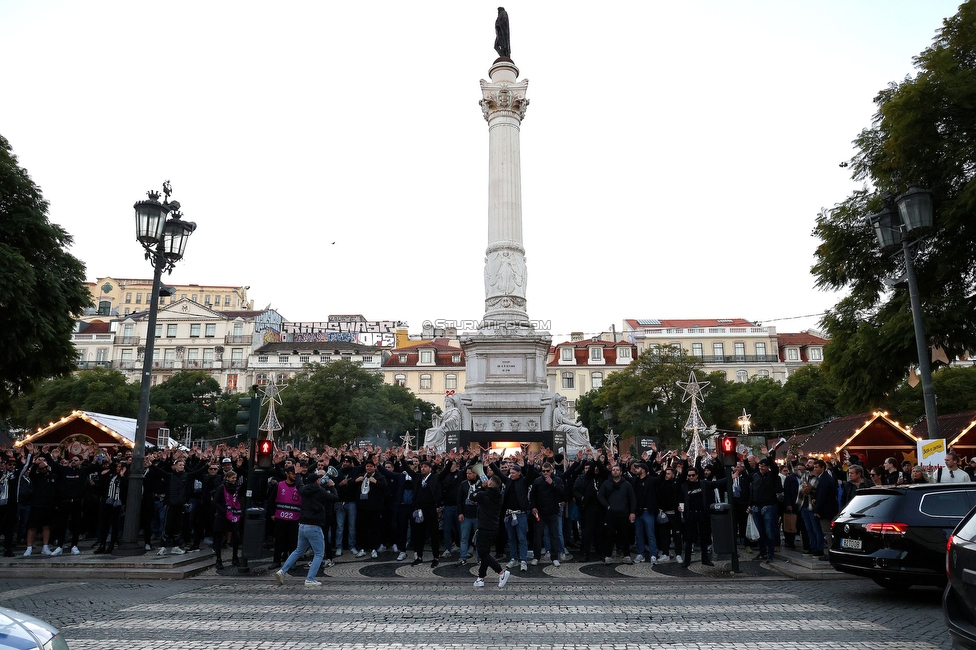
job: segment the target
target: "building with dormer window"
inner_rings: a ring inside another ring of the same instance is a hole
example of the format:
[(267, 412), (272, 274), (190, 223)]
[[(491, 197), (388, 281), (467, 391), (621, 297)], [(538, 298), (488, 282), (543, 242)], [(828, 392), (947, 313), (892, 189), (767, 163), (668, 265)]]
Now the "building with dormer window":
[(615, 342), (601, 338), (567, 341), (551, 346), (547, 363), (548, 386), (550, 391), (565, 396), (572, 413), (575, 417), (575, 404), (578, 397), (594, 389), (599, 389), (610, 374), (627, 368), (637, 355), (637, 345), (624, 341)]
[(822, 362), (824, 355), (824, 348), (829, 341), (809, 331), (797, 333), (778, 333), (778, 349), (780, 360), (786, 364), (788, 374), (792, 374), (797, 368), (806, 365), (818, 365)]
[(445, 338), (436, 338), (424, 340), (411, 340), (403, 336), (398, 338), (398, 343), (383, 364), (384, 382), (393, 385), (400, 385), (409, 389), (418, 397), (443, 408), (445, 396), (451, 391), (463, 391), (465, 383), (465, 359), (461, 348), (455, 341)]

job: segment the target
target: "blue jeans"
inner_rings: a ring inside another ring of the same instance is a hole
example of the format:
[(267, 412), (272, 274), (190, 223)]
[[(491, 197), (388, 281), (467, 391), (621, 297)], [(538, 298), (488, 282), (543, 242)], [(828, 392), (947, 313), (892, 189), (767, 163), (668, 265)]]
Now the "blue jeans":
[(457, 538), (458, 523), (458, 510), (457, 506), (444, 506), (442, 512), (444, 550), (450, 550), (454, 545), (451, 540)]
[(473, 533), (477, 530), (478, 520), (475, 518), (465, 517), (464, 521), (460, 521), (460, 560), (466, 560), (469, 556), (469, 541)]
[(635, 530), (637, 553), (644, 556), (648, 559), (658, 556), (658, 550), (655, 529), (655, 514), (645, 509), (635, 520)]
[(307, 580), (314, 580), (318, 572), (322, 562), (325, 550), (324, 535), (321, 526), (299, 524), (298, 539), (298, 545), (296, 549), (287, 559), (281, 569), (282, 573), (287, 573), (305, 553), (310, 547), (313, 552), (313, 558), (306, 577)]
[(336, 515), (337, 519), (336, 528), (336, 546), (338, 550), (342, 551), (343, 536), (347, 519), (349, 524), (348, 539), (348, 548), (352, 550), (356, 549), (356, 532), (357, 504), (353, 501), (347, 502), (339, 502), (336, 508)]
[(778, 507), (775, 505), (768, 505), (760, 507), (753, 506), (752, 511), (752, 515), (760, 534), (759, 541), (759, 553), (773, 560), (775, 547), (778, 540)]
[(814, 553), (822, 553), (824, 548), (824, 538), (820, 524), (820, 520), (815, 517), (813, 512), (806, 508), (801, 508), (801, 516), (807, 529), (810, 543), (810, 550)]
[(527, 541), (528, 521), (526, 513), (516, 514), (517, 522), (513, 527), (510, 515), (505, 516), (505, 525), (508, 533), (510, 552), (510, 556), (512, 560), (527, 561)]

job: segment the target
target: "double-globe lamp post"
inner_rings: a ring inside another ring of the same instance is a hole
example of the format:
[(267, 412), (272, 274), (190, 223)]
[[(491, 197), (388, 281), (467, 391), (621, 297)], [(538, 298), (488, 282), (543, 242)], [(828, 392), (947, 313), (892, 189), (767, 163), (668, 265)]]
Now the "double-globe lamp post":
[(886, 250), (894, 250), (900, 246), (903, 252), (917, 348), (919, 373), (922, 385), (924, 408), (926, 416), (928, 439), (939, 438), (935, 395), (932, 383), (929, 350), (926, 340), (920, 300), (914, 266), (914, 245), (933, 224), (933, 200), (931, 191), (913, 186), (906, 192), (892, 199), (889, 195), (884, 196), (884, 209), (879, 213), (868, 215), (866, 219), (874, 231), (880, 245)]
[(146, 259), (151, 260), (154, 268), (151, 298), (148, 307), (148, 321), (141, 380), (140, 397), (132, 459), (129, 474), (128, 490), (121, 543), (115, 547), (118, 554), (137, 554), (145, 551), (138, 543), (138, 532), (140, 527), (144, 477), (146, 434), (150, 402), (150, 392), (155, 334), (161, 285), (161, 277), (164, 270), (171, 273), (175, 265), (183, 256), (189, 235), (196, 229), (196, 223), (183, 221), (179, 202), (169, 200), (171, 189), (170, 181), (163, 183), (164, 200), (159, 202), (160, 194), (155, 191), (147, 192), (148, 199), (134, 203), (137, 238), (145, 250)]

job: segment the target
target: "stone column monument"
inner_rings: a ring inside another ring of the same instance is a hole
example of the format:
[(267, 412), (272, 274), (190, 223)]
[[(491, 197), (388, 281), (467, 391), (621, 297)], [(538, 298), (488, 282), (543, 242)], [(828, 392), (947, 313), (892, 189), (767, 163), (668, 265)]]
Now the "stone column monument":
[(548, 393), (546, 363), (551, 337), (548, 332), (536, 331), (528, 316), (526, 300), (527, 279), (526, 258), (522, 238), (520, 149), (520, 130), (529, 102), (526, 96), (528, 80), (519, 80), (519, 71), (510, 56), (508, 16), (500, 7), (496, 30), (495, 48), (499, 55), (489, 69), (489, 80), (482, 80), (480, 106), (488, 126), (489, 148), (489, 189), (486, 251), (484, 272), (485, 314), (478, 331), (462, 335), (461, 344), (466, 356), (466, 384), (464, 393), (460, 394), (462, 429), (477, 432), (490, 432), (492, 438), (518, 440), (528, 433), (552, 431), (555, 394)]

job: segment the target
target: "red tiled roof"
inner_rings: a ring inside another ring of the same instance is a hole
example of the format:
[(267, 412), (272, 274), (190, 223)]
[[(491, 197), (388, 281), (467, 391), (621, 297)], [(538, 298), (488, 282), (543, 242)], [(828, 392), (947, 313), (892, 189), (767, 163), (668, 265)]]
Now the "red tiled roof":
[[(550, 352), (556, 356), (546, 364), (551, 367), (568, 366), (572, 367), (573, 364), (560, 364), (558, 348), (570, 346), (574, 348), (575, 366), (613, 366), (618, 365), (617, 356), (617, 347), (624, 346), (631, 348), (631, 358), (622, 361), (620, 365), (628, 365), (637, 355), (636, 345), (623, 341), (615, 343), (601, 340), (585, 340), (559, 343), (550, 348)], [(604, 363), (591, 365), (589, 357), (589, 348), (595, 346), (603, 348)]]
[[(245, 310), (243, 311), (219, 311), (217, 312), (225, 316), (229, 319), (239, 318), (254, 318), (266, 312), (263, 310)], [(203, 305), (209, 308), (213, 308), (209, 305)]]
[(661, 324), (649, 325), (642, 325), (637, 322), (645, 319), (626, 319), (626, 322), (632, 329), (637, 330), (648, 328), (685, 328), (708, 327), (753, 327), (757, 325), (747, 320), (739, 318), (722, 319), (706, 318), (701, 319), (656, 319)]
[(811, 345), (824, 345), (830, 342), (828, 340), (805, 332), (798, 333), (777, 333), (778, 343), (780, 347), (787, 345), (804, 347)]
[[(383, 364), (383, 368), (396, 367), (465, 367), (465, 357), (461, 348), (450, 345), (450, 339), (444, 338), (436, 338), (430, 340), (418, 342), (418, 344), (407, 347), (396, 348), (392, 350), (390, 356)], [(420, 351), (434, 349), (434, 361), (432, 365), (427, 364), (419, 365)], [(406, 361), (400, 362), (400, 355), (406, 355)], [(454, 355), (460, 355), (458, 362), (453, 361)]]
[(100, 333), (111, 333), (111, 323), (96, 320), (89, 323), (83, 323), (79, 329), (79, 333), (91, 334)]

